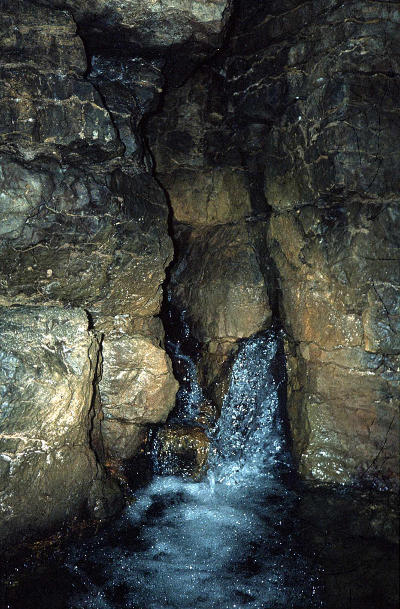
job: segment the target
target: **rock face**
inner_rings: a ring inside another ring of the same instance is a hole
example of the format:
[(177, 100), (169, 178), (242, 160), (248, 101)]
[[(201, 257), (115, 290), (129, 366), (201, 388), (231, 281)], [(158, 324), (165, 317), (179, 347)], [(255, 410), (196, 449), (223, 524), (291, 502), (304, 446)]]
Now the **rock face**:
[[(82, 325), (77, 334), (86, 336), (86, 362), (79, 363), (84, 372), (74, 377), (73, 410), (70, 414), (71, 439), (79, 448), (70, 458), (82, 472), (74, 478), (75, 465), (62, 479), (56, 457), (58, 438), (44, 450), (40, 463), (30, 456), (43, 439), (33, 428), (20, 434), (36, 438), (25, 450), (18, 444), (8, 447), (6, 455), (19, 454), (12, 485), (33, 479), (47, 453), (52, 465), (42, 474), (40, 492), (52, 498), (51, 507), (46, 507), (37, 527), (74, 515), (96, 481), (97, 490), (92, 492), (94, 502), (109, 486), (90, 444), (96, 449), (98, 460), (132, 457), (150, 422), (163, 421), (172, 407), (177, 386), (163, 347), (163, 328), (157, 317), (160, 311), (165, 270), (173, 258), (173, 246), (167, 230), (168, 207), (165, 194), (151, 175), (152, 162), (142, 139), (140, 122), (157, 107), (165, 80), (161, 70), (176, 60), (183, 65), (176, 79), (180, 79), (217, 46), (228, 16), (226, 2), (113, 2), (100, 0), (93, 2), (3, 0), (0, 30), (0, 94), (3, 110), (0, 120), (0, 303), (12, 317), (17, 303), (32, 321), (37, 313), (43, 320), (57, 310), (61, 317), (66, 306), (65, 322), (57, 324), (57, 346), (71, 343), (75, 321), (74, 308), (79, 307)], [(69, 374), (61, 355), (54, 354), (54, 377), (45, 346), (38, 350), (38, 364), (48, 376), (48, 383), (63, 389), (60, 366)], [(9, 527), (30, 528), (34, 519), (22, 516), (29, 502), (30, 492)], [(32, 376), (22, 361), (16, 381), (16, 396)], [(22, 316), (13, 318), (16, 332), (22, 337), (31, 323)], [(45, 409), (46, 397), (38, 410), (41, 429), (54, 415)], [(17, 429), (22, 412), (15, 403), (13, 418), (3, 424)], [(88, 437), (89, 408), (93, 407), (95, 427), (93, 438)], [(0, 410), (6, 422), (9, 413), (4, 403)], [(4, 492), (20, 496), (16, 485)], [(61, 406), (54, 414), (62, 419)], [(106, 510), (94, 509), (103, 516)], [(88, 333), (89, 326), (97, 335)]]
[[(267, 281), (270, 305), (287, 331), (288, 405), (294, 451), (301, 473), (308, 478), (328, 482), (372, 481), (380, 486), (397, 486), (398, 476), (399, 332), (399, 190), (398, 152), (399, 20), (398, 7), (389, 2), (369, 3), (359, 0), (343, 3), (334, 0), (301, 3), (297, 0), (264, 3), (255, 0), (236, 3), (230, 36), (221, 54), (175, 91), (168, 91), (163, 111), (150, 122), (150, 142), (155, 154), (157, 173), (168, 190), (176, 221), (192, 229), (175, 228), (181, 262), (171, 276), (178, 297), (191, 317), (198, 336), (220, 357), (202, 359), (203, 383), (217, 377), (229, 351), (227, 335), (239, 336), (243, 317), (229, 304), (252, 284), (252, 254)], [(254, 247), (247, 264), (240, 256), (237, 278), (233, 243), (238, 244), (239, 226), (247, 226), (252, 218)], [(256, 318), (263, 307), (267, 321), (267, 302), (257, 298), (250, 307)], [(254, 239), (254, 229), (259, 225), (259, 237)]]
[(176, 263), (172, 268), (170, 286), (176, 306), (186, 312), (192, 332), (202, 346), (202, 356), (198, 364), (201, 379), (210, 397), (220, 405), (230, 367), (225, 365), (234, 351), (239, 340), (265, 329), (270, 324), (272, 316), (268, 292), (269, 267), (264, 255), (266, 247), (266, 228), (265, 217), (255, 218), (246, 171), (235, 156), (213, 154), (213, 131), (218, 132), (227, 105), (222, 84), (209, 69), (203, 68), (181, 87), (169, 90), (162, 112), (154, 116), (149, 123), (149, 142), (155, 158), (157, 176), (168, 192), (173, 214), (173, 231), (178, 254)]
[[(111, 60), (97, 59), (89, 78), (83, 77), (88, 68), (82, 40), (76, 35), (76, 25), (69, 13), (21, 3), (19, 10), (10, 7), (4, 14), (2, 85), (3, 102), (8, 112), (3, 117), (1, 146), (2, 156), (1, 172), (2, 240), (0, 252), (0, 299), (3, 304), (52, 304), (83, 307), (88, 310), (95, 327), (107, 335), (117, 331), (128, 336), (139, 334), (146, 336), (150, 346), (162, 342), (162, 328), (151, 320), (159, 313), (166, 267), (172, 256), (172, 245), (167, 233), (167, 207), (164, 194), (146, 170), (140, 140), (133, 127), (150, 108), (161, 79), (160, 72), (155, 77), (153, 65), (142, 61), (113, 65)], [(122, 441), (134, 445), (140, 434), (135, 426), (124, 428), (129, 437)], [(139, 101), (138, 80), (144, 77), (148, 78), (145, 95)], [(164, 416), (172, 404), (170, 399), (158, 407)], [(127, 95), (133, 100), (133, 112), (126, 114)], [(157, 387), (148, 387), (149, 394), (157, 399)], [(166, 366), (170, 388), (174, 385), (172, 374)], [(108, 452), (114, 452), (108, 441)]]
[(169, 475), (179, 475), (185, 477), (191, 478), (196, 481), (200, 481), (206, 474), (208, 466), (208, 458), (210, 442), (204, 430), (199, 427), (172, 425), (167, 425), (158, 432), (155, 443), (156, 450), (155, 451), (159, 470), (164, 474)]
[(66, 518), (85, 515), (102, 518), (118, 509), (121, 504), (120, 492), (116, 483), (108, 479), (91, 446), (92, 435), (96, 424), (93, 396), (99, 346), (97, 338), (88, 328), (88, 320), (84, 311), (77, 309), (67, 310), (55, 307), (0, 307), (0, 382), (2, 401), (0, 416), (0, 545), (9, 544), (24, 530), (37, 533), (59, 524)]
[(230, 3), (226, 0), (142, 0), (98, 0), (81, 2), (80, 0), (36, 0), (39, 4), (68, 10), (78, 25), (90, 54), (108, 57), (110, 55), (120, 58), (156, 57), (165, 67), (164, 74), (171, 82), (182, 83), (198, 64), (217, 49), (221, 43), (230, 15)]
[(380, 486), (395, 486), (398, 480), (398, 406), (400, 400), (399, 133), (400, 12), (394, 2), (217, 0), (2, 0), (0, 25), (0, 302), (4, 358), (0, 362), (4, 398), (0, 409), (3, 537), (9, 539), (18, 530), (59, 522), (89, 506), (89, 512), (104, 516), (119, 493), (108, 481), (101, 463), (133, 456), (151, 423), (164, 421), (173, 405), (177, 386), (164, 348), (164, 333), (159, 317), (168, 265), (172, 299), (184, 310), (203, 353), (198, 364), (202, 383), (218, 404), (238, 341), (266, 328), (277, 316), (287, 332), (288, 410), (298, 467), (305, 477), (327, 482), (374, 481)]
[(117, 457), (127, 459), (133, 457), (138, 447), (136, 437), (142, 438), (145, 424), (163, 422), (175, 403), (177, 383), (173, 377), (169, 359), (164, 350), (139, 335), (130, 337), (122, 335), (114, 334), (104, 340), (102, 351), (103, 363), (102, 377), (99, 386), (104, 417), (102, 425), (103, 436), (109, 451)]
[[(384, 479), (388, 485), (395, 481), (397, 466), (399, 379), (398, 334), (396, 309), (399, 305), (397, 270), (380, 258), (396, 258), (400, 254), (389, 208), (381, 209), (378, 219), (371, 217), (372, 210), (358, 205), (342, 209), (326, 231), (326, 213), (304, 207), (299, 212), (273, 216), (270, 233), (272, 247), (282, 278), (283, 309), (289, 332), (297, 344), (290, 357), (290, 409), (295, 446), (300, 456), (301, 471), (318, 479), (340, 481), (357, 477)], [(290, 236), (298, 235), (296, 247), (290, 246)], [(321, 242), (320, 229), (328, 235)]]
[(259, 180), (272, 213), (268, 235), (270, 253), (276, 265), (279, 287), (281, 318), (288, 333), (289, 393), (288, 406), (295, 450), (302, 475), (318, 480), (344, 482), (360, 479), (390, 486), (398, 482), (399, 324), (399, 224), (398, 117), (399, 109), (395, 92), (399, 85), (399, 11), (393, 3), (339, 2), (328, 0), (322, 3), (270, 3), (266, 12), (258, 2), (242, 4), (226, 68), (237, 120), (246, 131), (261, 134), (260, 122), (267, 126), (264, 137), (253, 137), (247, 145), (250, 171), (258, 168)]

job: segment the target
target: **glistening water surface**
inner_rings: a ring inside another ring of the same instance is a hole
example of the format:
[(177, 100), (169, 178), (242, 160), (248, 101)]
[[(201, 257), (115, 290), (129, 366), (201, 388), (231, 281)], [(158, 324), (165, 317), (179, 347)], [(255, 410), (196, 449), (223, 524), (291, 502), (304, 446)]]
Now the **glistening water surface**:
[[(241, 349), (233, 368), (231, 385), (225, 400), (215, 437), (208, 476), (202, 483), (195, 483), (175, 477), (158, 476), (138, 495), (136, 503), (128, 509), (114, 532), (121, 537), (128, 527), (140, 529), (140, 549), (133, 552), (122, 545), (88, 546), (85, 558), (95, 564), (106, 561), (104, 572), (106, 584), (87, 582), (88, 590), (71, 598), (71, 607), (86, 607), (92, 609), (110, 609), (116, 605), (107, 592), (112, 588), (123, 594), (122, 606), (152, 609), (196, 609), (216, 607), (222, 609), (300, 606), (302, 601), (309, 607), (313, 597), (313, 576), (302, 556), (288, 547), (284, 533), (285, 519), (293, 498), (279, 480), (279, 470), (286, 454), (282, 445), (277, 388), (270, 368), (277, 349), (277, 338), (273, 335), (249, 340)], [(82, 547), (70, 556), (70, 569), (85, 572), (81, 564)], [(195, 401), (188, 399), (193, 414)], [(197, 393), (197, 383), (191, 383)]]
[[(290, 477), (290, 460), (285, 448), (279, 400), (279, 378), (273, 373), (280, 337), (272, 333), (244, 341), (234, 364), (230, 387), (224, 401), (221, 418), (212, 434), (212, 447), (208, 475), (200, 484), (175, 476), (156, 475), (150, 483), (135, 494), (135, 502), (127, 508), (119, 520), (92, 538), (73, 543), (42, 564), (17, 567), (9, 575), (4, 607), (13, 609), (209, 609), (309, 609), (316, 607), (390, 609), (396, 607), (391, 569), (395, 556), (392, 544), (381, 541), (363, 543), (363, 531), (357, 533), (357, 542), (349, 534), (352, 524), (341, 533), (337, 517), (350, 519), (352, 499), (340, 493), (336, 496), (319, 491), (306, 501), (287, 481)], [(195, 417), (201, 395), (190, 360), (186, 360), (188, 379), (177, 415), (188, 423)], [(186, 413), (182, 405), (186, 403), (190, 406)]]

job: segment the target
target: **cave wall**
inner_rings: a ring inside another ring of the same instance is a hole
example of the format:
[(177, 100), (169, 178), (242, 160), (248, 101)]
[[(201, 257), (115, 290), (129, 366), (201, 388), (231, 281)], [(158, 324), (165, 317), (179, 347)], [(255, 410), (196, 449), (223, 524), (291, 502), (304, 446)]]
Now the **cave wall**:
[(207, 394), (220, 408), (229, 380), (230, 361), (240, 341), (269, 327), (272, 319), (269, 289), (269, 262), (266, 258), (267, 219), (266, 208), (259, 215), (254, 211), (247, 170), (242, 161), (241, 152), (233, 141), (234, 127), (227, 119), (229, 102), (225, 78), (221, 77), (216, 60), (199, 69), (181, 86), (168, 88), (162, 109), (151, 118), (147, 127), (149, 146), (154, 156), (156, 175), (168, 194), (172, 215), (171, 229), (176, 249), (176, 258), (172, 267), (168, 286), (174, 305), (184, 311), (194, 337), (200, 343), (201, 355), (198, 367), (201, 382)]
[(287, 400), (295, 453), (303, 476), (328, 482), (372, 481), (384, 487), (398, 484), (399, 331), (399, 228), (399, 92), (400, 13), (395, 2), (318, 2), (272, 2), (262, 8), (259, 3), (242, 4), (226, 70), (236, 116), (242, 124), (264, 124), (264, 134), (255, 155), (271, 214), (268, 232), (269, 249), (278, 273), (281, 318), (288, 335), (289, 388)]
[[(1, 541), (29, 527), (42, 528), (83, 513), (104, 517), (120, 505), (120, 492), (107, 471), (106, 462), (133, 457), (150, 423), (164, 421), (173, 406), (177, 387), (163, 344), (165, 334), (159, 317), (167, 268), (171, 294), (186, 314), (203, 351), (198, 370), (210, 397), (220, 403), (229, 370), (226, 366), (239, 341), (279, 321), (287, 332), (288, 408), (295, 457), (302, 476), (324, 482), (371, 481), (381, 487), (394, 487), (398, 480), (399, 333), (399, 85), (400, 13), (396, 3), (368, 1), (224, 1), (54, 0), (2, 0), (0, 34), (0, 157), (0, 319), (3, 329), (1, 349), (0, 470)], [(21, 504), (21, 482), (41, 499), (36, 504), (37, 523), (28, 518), (29, 492)]]
[(76, 516), (105, 517), (121, 506), (119, 486), (111, 480), (107, 464), (134, 456), (149, 424), (165, 420), (175, 401), (177, 383), (163, 345), (164, 333), (159, 316), (165, 272), (173, 257), (173, 245), (168, 233), (168, 207), (164, 192), (152, 175), (152, 161), (141, 134), (144, 118), (158, 107), (165, 82), (162, 70), (183, 52), (178, 81), (213, 49), (224, 26), (226, 3), (148, 2), (1, 1), (0, 49), (0, 95), (2, 106), (0, 121), (0, 298), (2, 329), (1, 357), (0, 462), (0, 543), (8, 543), (25, 532), (39, 531)]
[[(234, 246), (224, 241), (224, 235), (244, 226), (259, 226), (260, 238), (247, 232), (259, 268), (263, 270), (270, 308), (279, 319), (287, 334), (288, 408), (295, 457), (302, 476), (324, 482), (366, 482), (384, 488), (398, 485), (399, 329), (399, 123), (399, 11), (396, 3), (356, 1), (344, 3), (328, 0), (321, 2), (237, 2), (227, 45), (214, 59), (181, 88), (169, 91), (163, 113), (154, 117), (149, 140), (155, 153), (157, 174), (167, 189), (176, 220), (175, 232), (186, 253), (176, 272), (176, 291), (191, 316), (199, 338), (213, 346), (221, 312), (250, 332), (243, 319), (229, 306), (241, 292), (235, 281), (234, 255), (224, 267), (224, 252), (234, 252)], [(258, 281), (242, 260), (241, 286), (251, 291)], [(233, 294), (217, 299), (224, 284), (232, 285)], [(210, 285), (210, 300), (202, 285)]]

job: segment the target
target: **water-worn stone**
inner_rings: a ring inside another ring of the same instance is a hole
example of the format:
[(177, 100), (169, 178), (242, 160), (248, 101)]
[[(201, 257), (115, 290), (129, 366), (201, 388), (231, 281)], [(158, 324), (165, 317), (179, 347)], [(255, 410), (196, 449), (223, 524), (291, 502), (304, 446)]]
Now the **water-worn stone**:
[(192, 231), (188, 240), (186, 253), (183, 260), (177, 267), (172, 280), (172, 286), (176, 300), (186, 309), (192, 325), (195, 336), (204, 343), (213, 340), (223, 341), (247, 337), (266, 327), (271, 317), (266, 284), (260, 262), (254, 249), (253, 232), (254, 226), (244, 222), (233, 226), (222, 226), (201, 231)]
[[(168, 209), (164, 193), (147, 171), (141, 140), (136, 129), (139, 122), (156, 104), (163, 80), (159, 70), (150, 62), (96, 57), (86, 77), (88, 67), (83, 42), (76, 32), (76, 25), (70, 13), (28, 3), (5, 3), (0, 36), (2, 48), (0, 92), (6, 109), (0, 142), (0, 212), (2, 216), (0, 254), (0, 304), (53, 304), (86, 308), (94, 326), (106, 335), (117, 331), (128, 336), (139, 333), (147, 337), (149, 350), (162, 343), (163, 335), (162, 327), (153, 321), (160, 310), (165, 269), (172, 257), (173, 249), (167, 230)], [(133, 454), (139, 433), (135, 426), (126, 426), (124, 453)], [(117, 433), (108, 431), (107, 448), (112, 452), (111, 439), (115, 440), (116, 457), (122, 455)], [(174, 384), (172, 372), (168, 371), (170, 384)]]
[[(268, 2), (249, 0), (235, 3), (235, 17), (225, 51), (177, 90), (168, 93), (162, 113), (151, 120), (151, 140), (161, 181), (167, 186), (176, 220), (198, 227), (243, 218), (271, 214), (267, 246), (263, 240), (256, 241), (257, 259), (266, 276), (273, 310), (278, 311), (288, 335), (288, 407), (296, 457), (303, 476), (328, 482), (373, 481), (380, 485), (396, 486), (398, 479), (399, 325), (399, 233), (398, 100), (396, 93), (399, 86), (399, 11), (393, 3), (368, 3), (363, 0), (311, 2)], [(174, 272), (181, 283), (175, 290), (193, 322), (197, 336), (208, 344), (209, 351), (199, 364), (202, 382), (209, 377), (216, 379), (228, 353), (218, 321), (234, 314), (217, 300), (220, 286), (211, 287), (210, 308), (203, 284), (210, 283), (226, 253), (222, 250), (224, 228), (195, 230), (189, 239), (176, 227), (181, 262)], [(213, 176), (242, 175), (249, 202), (236, 208), (223, 204), (215, 214), (212, 202), (218, 198), (219, 182)], [(236, 282), (233, 257), (230, 270), (223, 274), (227, 286)], [(242, 270), (242, 286), (248, 285), (250, 272)], [(197, 311), (197, 302), (204, 301), (204, 318)]]
[(302, 475), (327, 482), (372, 481), (380, 485), (396, 486), (398, 482), (399, 325), (399, 235), (398, 100), (395, 93), (399, 85), (399, 12), (393, 3), (370, 3), (359, 0), (343, 3), (339, 1), (270, 3), (266, 7), (256, 0), (237, 3), (235, 23), (223, 65), (231, 107), (224, 123), (237, 122), (237, 142), (248, 167), (249, 185), (257, 183), (272, 214), (268, 233), (268, 248), (275, 265), (281, 318), (288, 333), (288, 407), (295, 452)]
[(201, 480), (207, 472), (209, 448), (210, 442), (204, 430), (198, 427), (171, 425), (167, 425), (158, 431), (155, 441), (156, 452), (156, 456), (159, 468), (162, 473), (170, 475), (179, 475), (189, 477), (197, 481)]
[(143, 431), (146, 424), (165, 421), (174, 404), (178, 384), (173, 376), (170, 361), (164, 350), (155, 346), (148, 340), (138, 335), (128, 336), (121, 334), (112, 334), (104, 339), (102, 346), (103, 367), (101, 380), (99, 384), (100, 395), (104, 417), (102, 428), (106, 449), (112, 454), (126, 458), (133, 456), (143, 437)]
[(95, 335), (88, 329), (89, 323), (84, 311), (77, 309), (66, 310), (54, 307), (0, 307), (0, 378), (1, 396), (0, 421), (0, 544), (7, 544), (25, 534), (31, 535), (46, 530), (76, 516), (88, 515), (102, 518), (113, 513), (121, 504), (119, 487), (108, 479), (91, 446), (91, 435), (94, 423), (93, 394), (99, 345)]

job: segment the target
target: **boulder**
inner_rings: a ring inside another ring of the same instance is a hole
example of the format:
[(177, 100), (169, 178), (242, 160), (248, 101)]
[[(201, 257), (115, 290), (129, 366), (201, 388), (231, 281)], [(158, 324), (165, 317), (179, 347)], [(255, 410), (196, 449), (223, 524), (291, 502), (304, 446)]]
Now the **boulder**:
[(54, 307), (0, 307), (0, 384), (1, 390), (0, 425), (0, 545), (20, 540), (22, 535), (37, 535), (76, 517), (104, 518), (113, 514), (121, 507), (121, 497), (118, 485), (108, 478), (93, 449), (91, 439), (95, 432), (94, 388), (99, 346), (96, 336), (89, 328), (88, 316), (80, 309), (66, 309)]
[(164, 422), (174, 406), (178, 384), (173, 375), (170, 361), (164, 350), (139, 335), (127, 336), (123, 334), (112, 334), (104, 339), (102, 346), (102, 355), (103, 359), (102, 376), (99, 386), (100, 396), (104, 418), (101, 426), (106, 450), (111, 455), (127, 459), (134, 455), (143, 438), (146, 424)]
[(255, 234), (259, 230), (262, 234), (263, 226), (242, 222), (235, 225), (223, 225), (212, 228), (191, 231), (186, 244), (186, 252), (177, 266), (172, 278), (172, 289), (177, 302), (187, 310), (195, 335), (203, 344), (212, 341), (227, 342), (250, 336), (266, 327), (272, 318), (263, 267), (254, 246)]
[(155, 452), (159, 471), (166, 475), (178, 475), (191, 478), (196, 481), (200, 481), (205, 476), (208, 466), (208, 458), (210, 442), (204, 430), (200, 427), (171, 425), (166, 425), (157, 434), (155, 440)]

